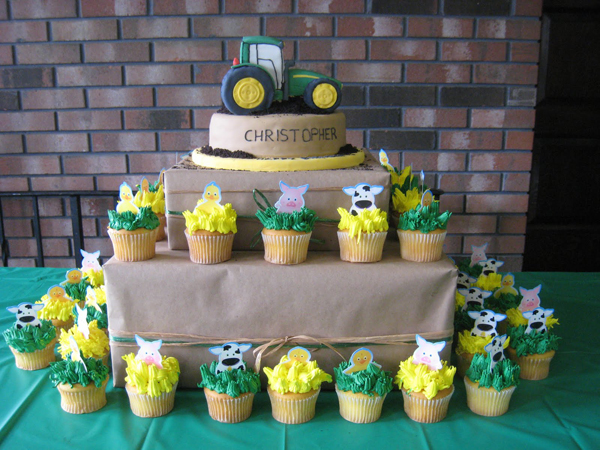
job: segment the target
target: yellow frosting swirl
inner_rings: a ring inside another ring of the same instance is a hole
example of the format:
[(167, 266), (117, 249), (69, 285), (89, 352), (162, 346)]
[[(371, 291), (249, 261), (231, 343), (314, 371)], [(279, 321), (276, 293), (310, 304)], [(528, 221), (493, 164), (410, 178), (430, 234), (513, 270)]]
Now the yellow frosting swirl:
[(403, 185), (406, 179), (406, 178), (410, 176), (412, 180), (412, 175), (411, 166), (408, 166), (404, 167), (404, 168), (400, 174), (396, 173), (396, 171), (392, 168), (388, 166), (388, 170), (390, 171), (391, 177), (391, 181), (392, 185), (397, 184), (401, 186)]
[[(506, 311), (507, 319), (510, 326), (515, 327), (522, 325), (526, 326), (528, 323), (528, 319), (524, 318), (521, 311), (517, 308), (511, 308)], [(555, 325), (560, 325), (558, 319), (551, 315), (546, 318), (546, 326), (549, 330)]]
[[(103, 285), (98, 287), (93, 288), (96, 297), (96, 301), (98, 305), (101, 305), (106, 303), (106, 295), (105, 286)], [(86, 306), (88, 306), (90, 300), (90, 296), (86, 294)]]
[(399, 370), (395, 378), (395, 382), (401, 388), (407, 389), (408, 393), (415, 392), (421, 392), (426, 398), (431, 399), (436, 396), (439, 391), (449, 388), (453, 383), (453, 379), (456, 371), (456, 367), (448, 366), (446, 361), (442, 361), (443, 368), (439, 370), (432, 370), (425, 364), (412, 364), (413, 356), (410, 356), (408, 359), (400, 363)]
[(150, 206), (155, 214), (165, 214), (165, 202), (164, 189), (162, 184), (160, 184), (156, 192), (148, 192), (141, 190), (137, 192), (133, 200), (133, 202), (138, 208), (143, 207)]
[(109, 340), (106, 334), (98, 328), (97, 320), (93, 320), (88, 324), (89, 330), (89, 339), (86, 339), (76, 325), (67, 331), (62, 332), (59, 339), (59, 346), (58, 350), (64, 360), (72, 351), (69, 340), (69, 336), (73, 336), (84, 358), (91, 358), (100, 359), (109, 352)]
[(378, 209), (370, 211), (368, 210), (362, 210), (357, 216), (350, 214), (346, 209), (339, 207), (338, 212), (341, 217), (338, 227), (341, 230), (348, 230), (350, 237), (356, 237), (359, 242), (363, 232), (364, 233), (369, 233), (387, 231), (389, 227), (387, 220), (387, 213)]
[(37, 304), (42, 303), (46, 305), (37, 314), (39, 319), (50, 320), (57, 319), (63, 321), (68, 321), (69, 319), (74, 317), (72, 310), (76, 304), (67, 297), (63, 297), (63, 299), (50, 298), (48, 295), (44, 295), (39, 301), (36, 301)]
[(312, 361), (304, 362), (294, 361), (288, 369), (286, 364), (289, 360), (286, 354), (274, 368), (266, 367), (262, 369), (267, 376), (269, 385), (271, 389), (281, 394), (292, 393), (305, 393), (313, 390), (317, 390), (323, 382), (332, 382), (332, 377), (319, 368), (316, 361)]
[(471, 330), (462, 330), (458, 335), (458, 343), (456, 349), (457, 354), (469, 353), (473, 354), (478, 353), (482, 353), (488, 355), (484, 348), (487, 345), (492, 341), (493, 337), (491, 336), (486, 337), (476, 336), (471, 336)]
[(140, 394), (146, 394), (152, 397), (157, 397), (164, 393), (171, 392), (178, 380), (180, 371), (179, 364), (176, 358), (163, 356), (161, 363), (163, 368), (159, 369), (156, 365), (147, 363), (143, 361), (135, 359), (135, 354), (131, 353), (121, 357), (127, 364), (125, 381), (136, 388)]
[(236, 224), (237, 214), (230, 203), (226, 203), (222, 208), (214, 208), (210, 214), (204, 211), (200, 210), (196, 212), (184, 211), (183, 215), (186, 221), (186, 227), (189, 233), (200, 230), (215, 232), (216, 231), (224, 234), (233, 233), (237, 233), (237, 226)]
[(98, 287), (104, 285), (104, 276), (102, 268), (100, 271), (96, 271), (92, 269), (88, 269), (88, 270), (83, 271), (83, 276), (88, 278), (88, 280), (93, 287)]
[(405, 194), (398, 189), (395, 190), (392, 199), (392, 204), (395, 211), (399, 213), (403, 213), (412, 209), (419, 205), (421, 200), (422, 194), (420, 193), (418, 188), (413, 188), (412, 190), (408, 190)]
[(502, 274), (492, 273), (486, 276), (482, 274), (478, 277), (477, 281), (474, 286), (484, 290), (493, 292), (501, 287)]
[(457, 291), (459, 290), (455, 291), (455, 311), (457, 311), (463, 308), (464, 305), (466, 300), (464, 296)]

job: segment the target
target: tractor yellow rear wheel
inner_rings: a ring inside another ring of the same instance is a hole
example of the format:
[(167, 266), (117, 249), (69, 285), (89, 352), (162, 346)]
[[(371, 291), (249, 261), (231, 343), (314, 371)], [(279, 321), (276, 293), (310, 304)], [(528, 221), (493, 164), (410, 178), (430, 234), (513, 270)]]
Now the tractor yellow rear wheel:
[(237, 105), (245, 109), (251, 109), (255, 108), (261, 104), (265, 97), (265, 92), (263, 86), (257, 79), (251, 77), (247, 77), (239, 80), (235, 85), (233, 89), (233, 99)]

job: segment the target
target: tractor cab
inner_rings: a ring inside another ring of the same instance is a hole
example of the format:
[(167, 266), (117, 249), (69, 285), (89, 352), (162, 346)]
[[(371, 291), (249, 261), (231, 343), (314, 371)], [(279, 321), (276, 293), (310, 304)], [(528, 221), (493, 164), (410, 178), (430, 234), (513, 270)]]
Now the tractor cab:
[(284, 65), (282, 52), (284, 44), (280, 40), (268, 37), (262, 37), (249, 37), (243, 38), (240, 51), (240, 55), (242, 64), (246, 63), (262, 67), (271, 77), (274, 83), (275, 89), (282, 89), (284, 78)]
[(302, 96), (305, 102), (310, 108), (323, 112), (333, 112), (341, 102), (341, 84), (338, 80), (316, 72), (299, 69), (289, 69), (295, 62), (283, 62), (283, 41), (274, 38), (261, 36), (243, 37), (241, 45), (239, 61), (236, 57), (232, 66), (223, 79), (221, 87), (221, 97), (227, 109), (234, 114), (243, 115), (268, 109), (274, 101), (286, 100), (290, 97)]

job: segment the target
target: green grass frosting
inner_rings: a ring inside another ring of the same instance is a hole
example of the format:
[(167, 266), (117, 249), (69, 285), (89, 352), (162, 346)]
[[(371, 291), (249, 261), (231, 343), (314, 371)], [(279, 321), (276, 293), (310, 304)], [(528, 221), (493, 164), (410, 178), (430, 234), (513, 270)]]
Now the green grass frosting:
[(399, 220), (398, 229), (403, 230), (419, 231), (423, 233), (428, 233), (440, 229), (445, 230), (449, 219), (452, 213), (448, 211), (440, 214), (439, 209), (439, 202), (433, 202), (430, 206), (422, 207), (419, 205), (399, 216)]
[(510, 309), (517, 308), (520, 304), (523, 297), (520, 294), (516, 295), (508, 293), (503, 293), (505, 294), (500, 294), (498, 298), (493, 295), (489, 297), (484, 300), (486, 309), (490, 309), (494, 311), (501, 312), (505, 312)]
[[(102, 304), (98, 307), (100, 307), (101, 311), (98, 311), (95, 307), (91, 306), (86, 306), (85, 308), (87, 311), (87, 322), (90, 323), (94, 320), (97, 320), (97, 324), (99, 329), (108, 329), (107, 308), (107, 304)], [(75, 324), (77, 321), (78, 316), (77, 312), (77, 308), (74, 307), (72, 312), (75, 317)]]
[(360, 393), (371, 396), (375, 393), (382, 397), (392, 390), (392, 381), (391, 372), (385, 371), (371, 363), (368, 365), (367, 369), (350, 374), (342, 373), (351, 364), (347, 362), (342, 362), (338, 367), (334, 368), (335, 379), (338, 389), (342, 391), (351, 391), (354, 393)]
[(529, 334), (525, 334), (526, 327), (524, 324), (517, 327), (509, 327), (507, 333), (510, 338), (510, 347), (514, 349), (518, 357), (531, 355), (534, 354), (543, 354), (549, 351), (558, 349), (558, 341), (560, 338), (551, 332), (539, 333), (533, 331)]
[(110, 369), (99, 359), (89, 358), (82, 358), (88, 371), (86, 371), (82, 363), (73, 361), (69, 357), (66, 360), (50, 363), (50, 371), (49, 378), (55, 387), (61, 384), (68, 384), (72, 387), (76, 384), (80, 384), (84, 387), (93, 382), (98, 389), (107, 377)]
[(92, 286), (91, 285), (87, 278), (83, 278), (80, 282), (76, 284), (68, 283), (68, 282), (62, 285), (64, 288), (67, 295), (76, 301), (85, 301), (86, 295), (87, 287)]
[(275, 207), (271, 206), (263, 210), (258, 210), (256, 213), (256, 217), (258, 218), (265, 228), (273, 230), (292, 230), (307, 233), (313, 230), (317, 217), (315, 211), (302, 206), (301, 211), (295, 211), (291, 213), (282, 212), (278, 214)]
[(160, 223), (158, 218), (150, 206), (139, 208), (139, 212), (135, 214), (130, 211), (127, 211), (123, 213), (119, 213), (114, 210), (108, 210), (109, 222), (109, 228), (116, 230), (122, 230), (133, 231), (137, 229), (144, 228), (150, 230), (156, 229)]
[(207, 364), (203, 364), (200, 369), (202, 380), (198, 385), (199, 388), (206, 388), (214, 391), (220, 394), (226, 394), (234, 398), (247, 393), (251, 393), (255, 394), (260, 391), (260, 376), (251, 368), (247, 368), (246, 370), (234, 369), (230, 371), (225, 371), (215, 375), (217, 361), (213, 361), (209, 368)]
[(56, 336), (56, 329), (49, 320), (40, 320), (42, 327), (26, 326), (18, 330), (15, 325), (3, 332), (3, 336), (8, 345), (20, 353), (31, 353), (35, 351), (44, 349)]
[(519, 385), (520, 366), (516, 363), (506, 358), (496, 364), (493, 373), (490, 373), (491, 355), (484, 356), (483, 354), (477, 353), (474, 356), (470, 366), (465, 375), (473, 382), (478, 382), (480, 387), (493, 388), (499, 392), (503, 389), (513, 386)]

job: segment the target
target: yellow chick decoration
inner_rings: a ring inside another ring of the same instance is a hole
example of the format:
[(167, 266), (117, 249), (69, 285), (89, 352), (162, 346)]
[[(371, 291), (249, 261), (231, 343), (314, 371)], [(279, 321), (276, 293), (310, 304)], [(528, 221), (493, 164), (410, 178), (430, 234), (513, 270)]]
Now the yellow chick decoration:
[(296, 362), (305, 363), (311, 361), (311, 355), (309, 351), (302, 347), (298, 346), (293, 348), (289, 351), (287, 355), (289, 360), (284, 364), (288, 369), (292, 367), (293, 363)]
[(81, 282), (83, 275), (81, 271), (77, 269), (73, 269), (69, 271), (68, 271), (66, 275), (66, 281), (70, 284), (78, 284)]
[(133, 193), (131, 187), (124, 181), (120, 186), (119, 190), (119, 194), (120, 200), (117, 204), (116, 211), (121, 214), (127, 211), (129, 211), (136, 215), (139, 211), (139, 209), (133, 202)]
[(380, 164), (386, 168), (390, 173), (395, 172), (394, 168), (389, 164), (389, 158), (385, 150), (381, 149), (379, 153), (379, 158)]
[(518, 295), (518, 291), (514, 287), (514, 277), (511, 273), (507, 273), (502, 279), (501, 284), (501, 288), (495, 291), (494, 296), (495, 298), (499, 298), (503, 294), (507, 294)]
[(342, 372), (348, 375), (368, 369), (369, 364), (373, 364), (378, 367), (382, 367), (373, 361), (374, 357), (370, 349), (364, 348), (360, 348), (354, 351), (350, 359), (350, 365)]
[(146, 193), (149, 193), (150, 191), (149, 183), (147, 179), (144, 177), (143, 176), (141, 183), (141, 190)]
[(426, 190), (423, 194), (423, 195), (421, 199), (421, 208), (430, 206), (433, 202), (434, 198), (433, 194), (431, 190)]
[(48, 297), (51, 299), (63, 301), (71, 301), (66, 295), (64, 288), (58, 285), (55, 285), (50, 288), (47, 292)]
[(210, 182), (205, 188), (202, 197), (198, 202), (194, 210), (195, 215), (199, 211), (204, 211), (209, 214), (216, 208), (224, 208), (220, 203), (221, 199), (221, 188), (214, 182)]

